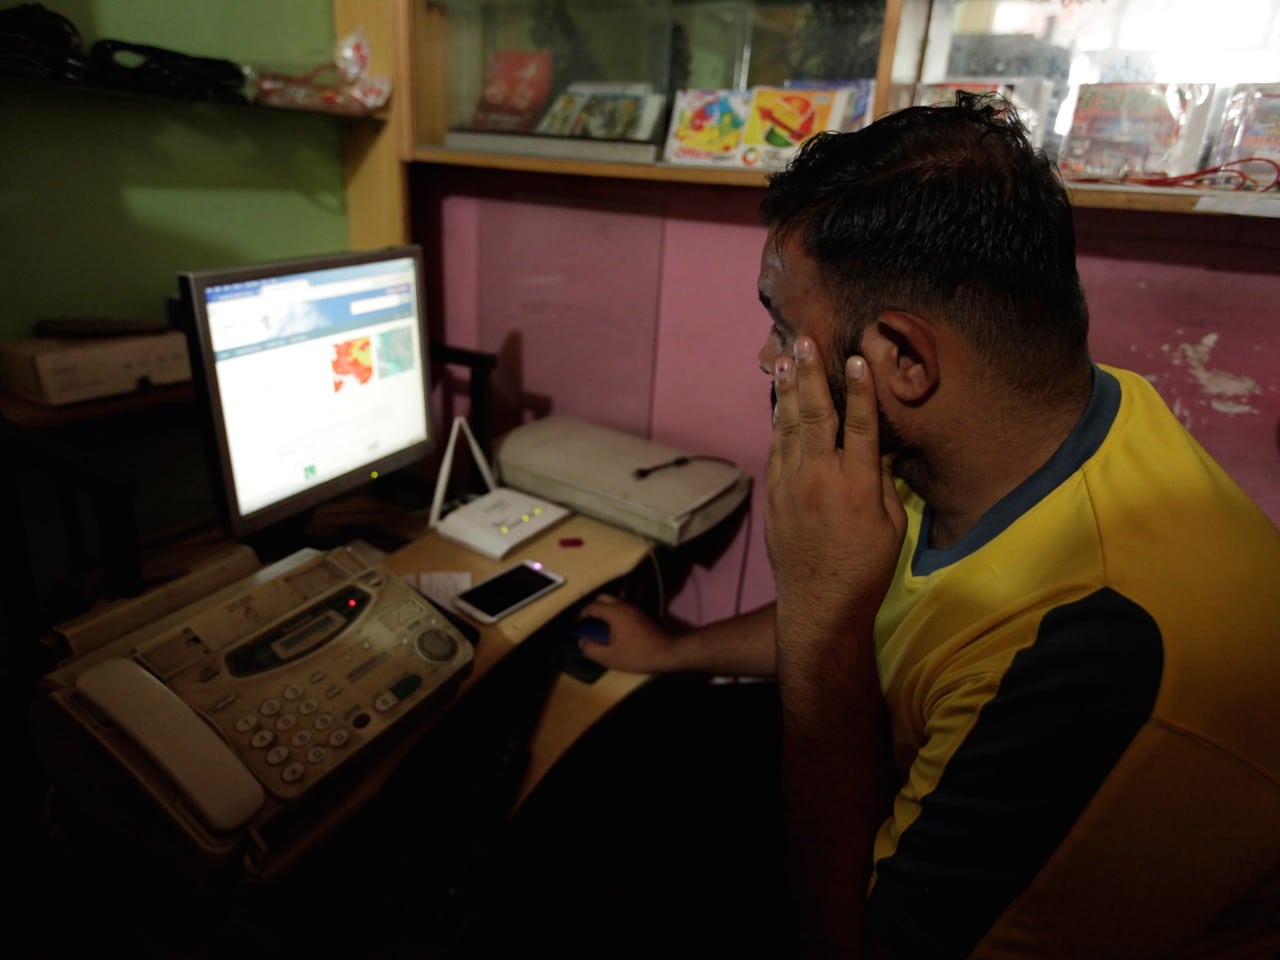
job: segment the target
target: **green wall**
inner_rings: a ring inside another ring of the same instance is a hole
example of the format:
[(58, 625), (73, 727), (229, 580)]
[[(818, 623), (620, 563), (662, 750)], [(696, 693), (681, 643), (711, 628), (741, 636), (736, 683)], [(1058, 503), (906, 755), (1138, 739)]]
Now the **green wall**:
[[(341, 152), (342, 125), (353, 121), (283, 110), (165, 100), (54, 87), (0, 75), (0, 339), (27, 336), (42, 317), (163, 317), (179, 272), (345, 249), (347, 232)], [(50, 0), (43, 5), (71, 19), (81, 34), (84, 52), (98, 39), (114, 39), (300, 73), (332, 58), (334, 42), (331, 0)], [(38, 438), (90, 465), (130, 477), (137, 483), (137, 530), (144, 542), (155, 542), (213, 519), (212, 483), (196, 408), (164, 409), (143, 415), (75, 424), (42, 432)], [(34, 473), (17, 513), (28, 530), (26, 563), (35, 581), (29, 603), (36, 609), (70, 614), (81, 600), (81, 566), (93, 571), (94, 528), (87, 526), (89, 557), (63, 556), (59, 530), (76, 525), (40, 457), (11, 457), (10, 477)]]
[[(341, 119), (287, 111), (172, 101), (49, 88), (0, 77), (0, 339), (28, 335), (35, 320), (48, 316), (162, 317), (179, 272), (346, 248), (347, 237), (340, 146)], [(192, 55), (225, 58), (239, 63), (302, 71), (331, 58), (334, 42), (330, 0), (53, 0), (44, 6), (69, 18), (79, 30), (85, 50), (101, 38), (153, 45)]]

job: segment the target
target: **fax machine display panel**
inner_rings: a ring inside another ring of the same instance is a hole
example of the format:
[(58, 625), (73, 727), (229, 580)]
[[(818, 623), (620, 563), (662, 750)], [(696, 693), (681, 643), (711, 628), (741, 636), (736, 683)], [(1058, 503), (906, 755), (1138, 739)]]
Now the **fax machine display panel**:
[(398, 578), (374, 567), (353, 575), (325, 556), (291, 575), (261, 583), (220, 605), (194, 613), (177, 628), (138, 649), (137, 658), (219, 731), (267, 790), (282, 799), (292, 799), (370, 744), (382, 732), (422, 703), (451, 694), (474, 656), (471, 646), (429, 602)]
[(366, 609), (372, 598), (369, 592), (355, 585), (343, 589), (298, 617), (233, 650), (226, 658), (228, 668), (234, 676), (246, 676), (276, 668), (316, 649), (337, 636)]

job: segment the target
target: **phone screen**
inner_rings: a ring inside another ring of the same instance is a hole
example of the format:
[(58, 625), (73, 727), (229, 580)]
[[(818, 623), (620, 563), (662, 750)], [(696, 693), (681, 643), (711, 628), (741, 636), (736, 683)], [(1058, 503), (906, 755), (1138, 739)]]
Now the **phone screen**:
[(461, 592), (455, 599), (456, 605), (484, 622), (493, 622), (548, 592), (564, 582), (563, 577), (545, 569), (542, 565), (532, 561), (526, 561), (512, 567)]

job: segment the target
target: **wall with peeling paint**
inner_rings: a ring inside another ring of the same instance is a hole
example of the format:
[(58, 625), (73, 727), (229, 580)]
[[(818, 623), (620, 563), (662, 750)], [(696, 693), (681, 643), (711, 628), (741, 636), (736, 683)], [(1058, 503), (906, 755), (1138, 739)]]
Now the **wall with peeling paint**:
[(1241, 218), (1106, 216), (1086, 210), (1078, 217), (1081, 233), (1080, 269), (1091, 307), (1091, 346), (1096, 360), (1134, 369), (1153, 383), (1182, 423), (1272, 518), (1280, 523), (1280, 271), (1277, 261), (1280, 227), (1275, 221)]

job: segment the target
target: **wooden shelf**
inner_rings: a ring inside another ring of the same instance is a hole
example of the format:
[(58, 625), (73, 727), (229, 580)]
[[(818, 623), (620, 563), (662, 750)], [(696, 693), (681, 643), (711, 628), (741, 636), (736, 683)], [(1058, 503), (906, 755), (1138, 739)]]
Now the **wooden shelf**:
[(1075, 206), (1090, 208), (1219, 215), (1237, 215), (1270, 218), (1280, 217), (1280, 194), (1273, 191), (1263, 194), (1232, 191), (1170, 187), (1166, 188), (1092, 184), (1074, 186), (1068, 183), (1068, 191)]
[(643, 163), (623, 163), (473, 152), (441, 147), (419, 146), (413, 153), (413, 161), (430, 164), (540, 173), (639, 180), (730, 185), (735, 186), (764, 186), (766, 175), (758, 171)]
[(213, 108), (256, 113), (314, 116), (349, 122), (383, 124), (387, 118), (387, 108), (369, 112), (354, 112), (327, 110), (310, 107), (277, 105), (249, 99), (219, 99), (208, 97), (192, 97), (170, 96), (148, 91), (106, 86), (87, 81), (67, 81), (21, 76), (5, 77), (4, 82), (10, 87), (36, 92), (45, 92), (82, 98), (96, 98), (148, 104), (167, 104), (193, 109)]
[[(451, 166), (544, 174), (749, 187), (764, 187), (767, 176), (766, 172), (664, 164), (623, 163), (487, 153), (421, 145), (413, 151), (412, 162), (441, 166)], [(1067, 184), (1073, 205), (1084, 208), (1183, 213), (1280, 217), (1280, 193), (1256, 194), (1186, 188), (1163, 188), (1102, 184), (1075, 185)]]
[(188, 381), (180, 384), (160, 386), (137, 392), (58, 406), (38, 403), (6, 393), (0, 393), (0, 417), (17, 426), (27, 429), (49, 429), (94, 422), (164, 409), (182, 409), (192, 407), (196, 398), (194, 385)]

